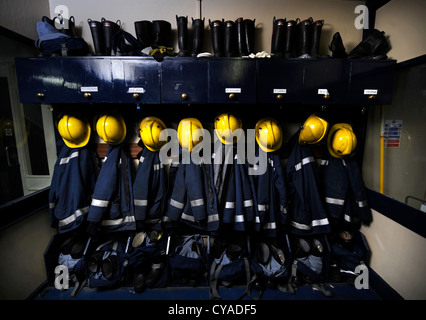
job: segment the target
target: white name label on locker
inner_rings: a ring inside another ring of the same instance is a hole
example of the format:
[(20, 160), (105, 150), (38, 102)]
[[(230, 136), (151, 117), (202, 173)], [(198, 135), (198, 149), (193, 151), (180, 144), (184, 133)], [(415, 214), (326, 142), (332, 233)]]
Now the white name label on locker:
[(328, 95), (329, 93), (327, 89), (318, 89), (318, 95)]
[(377, 95), (378, 91), (377, 89), (364, 89), (364, 95)]
[(127, 94), (128, 93), (145, 93), (145, 89), (141, 87), (129, 87), (128, 90)]
[(241, 88), (225, 88), (225, 93), (241, 93)]
[(96, 86), (84, 86), (86, 87), (81, 87), (81, 92), (98, 92), (98, 87)]
[(273, 89), (273, 93), (276, 94), (286, 94), (286, 89)]

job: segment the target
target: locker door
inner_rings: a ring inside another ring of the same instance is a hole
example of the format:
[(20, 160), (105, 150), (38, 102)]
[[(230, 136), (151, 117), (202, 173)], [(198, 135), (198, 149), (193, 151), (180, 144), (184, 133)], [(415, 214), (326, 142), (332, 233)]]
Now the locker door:
[(70, 57), (68, 58), (63, 58), (63, 71), (64, 83), (63, 98), (64, 102), (73, 103), (111, 103), (113, 98), (112, 89), (112, 81), (110, 59), (94, 57)]
[(213, 59), (208, 61), (208, 102), (213, 103), (244, 103), (251, 104), (256, 102), (256, 61), (252, 59), (229, 58), (219, 59)]
[(16, 58), (15, 61), (20, 99), (21, 103), (44, 103), (61, 102), (63, 98), (63, 92), (62, 92), (64, 81), (62, 70), (62, 59), (58, 58)]
[(207, 103), (207, 60), (176, 58), (174, 59), (166, 59), (162, 62), (161, 83), (161, 101), (164, 103)]
[(305, 59), (304, 80), (304, 85), (303, 98), (306, 103), (315, 104), (334, 104), (345, 103), (349, 84), (349, 70), (344, 59), (330, 59), (326, 60), (322, 59)]
[(261, 103), (291, 103), (300, 102), (303, 82), (303, 72), (304, 64), (303, 60), (279, 59), (261, 59), (257, 61), (258, 74), (257, 83), (257, 100)]
[(387, 61), (355, 60), (350, 61), (351, 73), (349, 89), (349, 97), (348, 102), (355, 104), (391, 104), (392, 98), (393, 82), (396, 66), (396, 60)]
[(160, 84), (159, 63), (153, 59), (146, 59), (111, 59), (111, 63), (113, 82), (113, 100), (117, 103), (160, 103)]

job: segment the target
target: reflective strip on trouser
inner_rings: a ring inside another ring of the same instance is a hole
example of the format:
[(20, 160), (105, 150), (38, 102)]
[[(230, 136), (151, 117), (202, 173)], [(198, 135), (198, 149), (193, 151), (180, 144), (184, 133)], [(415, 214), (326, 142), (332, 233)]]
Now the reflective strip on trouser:
[(66, 226), (67, 225), (73, 222), (79, 217), (87, 213), (88, 212), (90, 207), (89, 206), (79, 209), (77, 209), (74, 214), (71, 215), (65, 219), (59, 220), (58, 225), (60, 227)]
[(293, 221), (292, 220), (291, 225), (297, 229), (307, 231), (312, 229), (315, 227), (328, 225), (329, 223), (328, 219), (326, 218), (322, 218), (324, 219), (312, 220), (312, 221), (310, 225), (299, 223), (295, 221)]

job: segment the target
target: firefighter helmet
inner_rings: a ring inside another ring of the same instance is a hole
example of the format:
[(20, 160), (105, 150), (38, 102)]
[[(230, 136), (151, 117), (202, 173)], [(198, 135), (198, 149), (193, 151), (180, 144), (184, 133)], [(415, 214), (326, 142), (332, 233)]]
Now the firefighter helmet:
[(160, 135), (163, 130), (166, 129), (166, 126), (162, 120), (156, 117), (149, 116), (143, 119), (140, 124), (139, 128), (140, 132), (140, 136), (144, 144), (150, 151), (155, 152), (160, 150), (161, 148), (167, 141), (160, 141)]
[(126, 125), (124, 120), (121, 115), (108, 114), (104, 114), (97, 120), (96, 127), (97, 132), (100, 137), (107, 143), (111, 145), (117, 145), (123, 142), (126, 135)]
[(261, 149), (266, 152), (272, 152), (277, 151), (281, 147), (283, 138), (282, 135), (282, 131), (281, 126), (275, 119), (271, 118), (261, 118), (257, 123), (255, 129), (255, 134), (256, 140)]
[(328, 135), (327, 142), (328, 151), (333, 157), (337, 158), (341, 158), (352, 153), (355, 149), (357, 144), (357, 139), (355, 134), (350, 124), (344, 123), (339, 123), (332, 126)]
[(75, 115), (65, 114), (58, 123), (58, 131), (67, 146), (71, 148), (75, 148), (84, 147), (88, 142), (90, 138), (91, 132), (91, 128), (89, 122), (84, 118), (80, 116)]
[(328, 122), (316, 114), (312, 114), (307, 118), (302, 127), (300, 131), (298, 143), (302, 145), (307, 144), (315, 144), (320, 142), (326, 135), (328, 128)]
[(223, 113), (216, 117), (214, 125), (216, 134), (223, 144), (228, 144), (226, 145), (232, 144), (238, 141), (241, 135), (241, 130), (238, 130), (235, 134), (234, 131), (238, 129), (242, 129), (242, 123), (240, 119), (234, 115), (230, 113)]
[(179, 123), (177, 132), (180, 146), (184, 149), (191, 151), (198, 143), (202, 141), (203, 137), (199, 129), (204, 129), (201, 123), (198, 119), (194, 118), (184, 118)]

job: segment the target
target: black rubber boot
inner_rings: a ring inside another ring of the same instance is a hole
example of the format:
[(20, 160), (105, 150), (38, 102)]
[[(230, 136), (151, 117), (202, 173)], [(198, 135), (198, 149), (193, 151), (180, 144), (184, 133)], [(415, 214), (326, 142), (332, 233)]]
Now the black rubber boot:
[(204, 19), (193, 19), (192, 17), (192, 34), (193, 40), (192, 53), (191, 55), (195, 57), (200, 53), (202, 52), (204, 36)]
[(134, 22), (135, 30), (136, 35), (138, 40), (142, 45), (143, 49), (144, 48), (152, 46), (153, 42), (153, 25), (151, 21), (143, 20), (142, 21), (138, 21)]
[(246, 46), (247, 50), (247, 54), (254, 53), (255, 53), (255, 19), (251, 20), (250, 19), (246, 19), (244, 20), (245, 32)]
[(236, 27), (234, 21), (228, 20), (229, 21), (225, 21), (224, 26), (225, 31), (224, 32), (224, 37), (225, 41), (224, 42), (224, 46), (225, 56), (228, 57), (235, 57), (236, 55)]
[(245, 24), (244, 19), (240, 17), (235, 22), (236, 26), (237, 40), (237, 55), (241, 57), (242, 56), (246, 56), (248, 55), (247, 50), (246, 40), (245, 33)]
[(163, 20), (154, 20), (153, 23), (153, 44), (157, 46), (171, 47), (171, 26), (170, 22)]
[(212, 42), (214, 54), (215, 57), (223, 57), (224, 55), (224, 43), (223, 38), (224, 34), (223, 25), (223, 21), (219, 20), (209, 21), (212, 38)]
[(348, 56), (345, 49), (341, 36), (339, 32), (336, 32), (333, 36), (332, 41), (329, 46), (329, 48), (332, 53), (332, 58), (347, 58)]
[(119, 19), (116, 23), (115, 23), (104, 18), (101, 19), (102, 24), (104, 37), (105, 47), (105, 53), (106, 57), (111, 55), (112, 45), (112, 39), (115, 33), (120, 30), (121, 26), (121, 23)]
[(311, 57), (318, 57), (319, 53), (319, 47), (321, 35), (322, 28), (324, 24), (324, 20), (318, 20), (313, 22), (312, 29), (312, 43), (311, 47), (310, 52)]
[(271, 46), (271, 53), (276, 57), (283, 57), (284, 55), (285, 44), (286, 28), (286, 19), (276, 19), (274, 16), (273, 21), (273, 28)]
[(100, 56), (105, 55), (105, 46), (103, 30), (102, 24), (101, 22), (92, 20), (89, 17), (88, 22), (92, 35), (94, 50), (96, 55)]
[(287, 58), (291, 58), (296, 56), (297, 42), (297, 26), (300, 20), (298, 18), (295, 20), (288, 20), (286, 23), (285, 30), (285, 34), (284, 57)]
[(178, 43), (179, 51), (177, 55), (177, 56), (181, 57), (185, 57), (190, 55), (190, 51), (188, 49), (188, 30), (187, 23), (188, 25), (188, 20), (187, 16), (179, 16), (179, 18), (176, 14), (177, 29), (178, 35)]
[(310, 18), (299, 22), (298, 27), (298, 38), (297, 53), (297, 57), (299, 57), (303, 55), (309, 55), (310, 47), (311, 49), (312, 37), (312, 18)]

